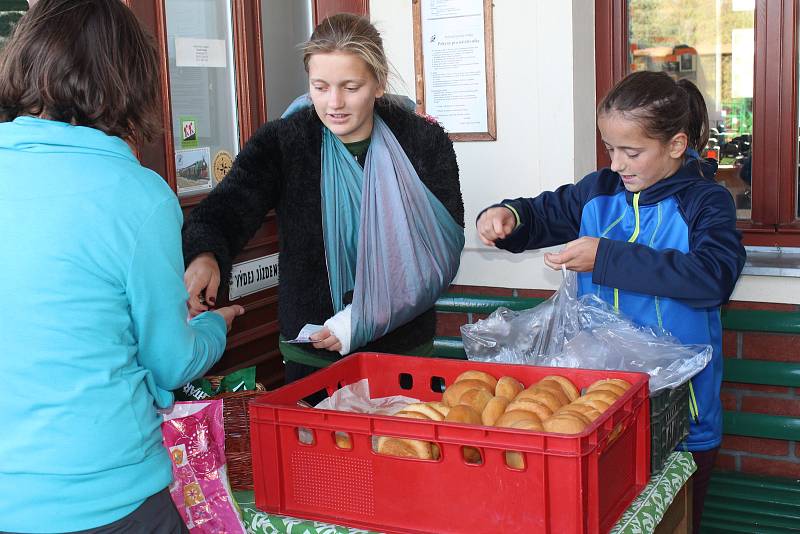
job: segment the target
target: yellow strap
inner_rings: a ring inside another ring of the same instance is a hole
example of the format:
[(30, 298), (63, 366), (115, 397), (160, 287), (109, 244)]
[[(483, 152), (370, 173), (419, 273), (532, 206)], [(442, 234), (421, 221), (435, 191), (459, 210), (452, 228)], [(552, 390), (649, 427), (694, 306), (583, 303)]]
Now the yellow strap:
[[(639, 198), (641, 192), (636, 192), (633, 196), (633, 207), (635, 219), (635, 226), (634, 231), (628, 240), (629, 243), (635, 242), (640, 232)], [(614, 288), (614, 308), (616, 312), (619, 312), (619, 290), (616, 288)]]

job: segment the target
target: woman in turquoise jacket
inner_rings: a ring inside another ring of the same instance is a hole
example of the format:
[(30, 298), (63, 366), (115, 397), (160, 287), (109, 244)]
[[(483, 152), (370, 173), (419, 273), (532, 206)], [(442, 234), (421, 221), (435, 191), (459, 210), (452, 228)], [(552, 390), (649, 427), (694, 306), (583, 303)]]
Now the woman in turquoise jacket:
[(162, 178), (139, 164), (127, 141), (147, 139), (155, 130), (159, 99), (156, 49), (131, 12), (118, 0), (39, 0), (20, 21), (0, 56), (0, 225), (4, 231), (0, 255), (0, 340), (0, 377), (0, 429), (0, 531), (21, 532), (181, 532), (186, 532), (166, 489), (172, 478), (170, 459), (162, 444), (160, 408), (171, 406), (173, 390), (207, 371), (224, 353), (226, 329), (241, 308), (226, 308), (187, 320), (180, 233), (182, 217), (177, 199)]

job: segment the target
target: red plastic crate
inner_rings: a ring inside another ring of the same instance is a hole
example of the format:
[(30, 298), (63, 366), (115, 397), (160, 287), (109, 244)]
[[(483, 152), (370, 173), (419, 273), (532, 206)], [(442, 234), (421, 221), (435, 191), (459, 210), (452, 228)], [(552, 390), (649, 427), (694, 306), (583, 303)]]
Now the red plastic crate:
[[(436, 533), (481, 532), (575, 534), (607, 532), (648, 481), (650, 452), (648, 381), (647, 374), (623, 372), (522, 366), (364, 353), (350, 356), (306, 378), (261, 396), (250, 403), (251, 434), (256, 506), (268, 512), (387, 532)], [(372, 398), (403, 394), (424, 401), (441, 400), (438, 380), (450, 385), (466, 369), (479, 369), (497, 377), (511, 375), (527, 386), (552, 373), (568, 377), (580, 390), (602, 378), (622, 378), (634, 385), (582, 434), (572, 436), (297, 407), (297, 401), (323, 389), (330, 394), (339, 387), (368, 377)], [(433, 461), (383, 456), (372, 451), (372, 435), (423, 439), (439, 444), (442, 458)], [(504, 451), (523, 451), (526, 469), (514, 470), (506, 465)], [(478, 447), (483, 457), (482, 464), (467, 464), (462, 455), (462, 446)], [(353, 448), (344, 450), (335, 445), (334, 433), (349, 432)], [(298, 428), (310, 429), (314, 435), (314, 444), (300, 443)]]

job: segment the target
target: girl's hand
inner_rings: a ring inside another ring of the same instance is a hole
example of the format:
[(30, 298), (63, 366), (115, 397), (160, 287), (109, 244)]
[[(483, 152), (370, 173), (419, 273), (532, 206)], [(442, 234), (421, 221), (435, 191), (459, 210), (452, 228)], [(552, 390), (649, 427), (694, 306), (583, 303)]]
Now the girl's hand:
[(190, 318), (208, 310), (215, 305), (217, 293), (220, 282), (220, 270), (214, 255), (210, 253), (202, 253), (195, 258), (186, 269), (184, 276), (184, 283), (189, 294), (188, 306)]
[(321, 349), (325, 349), (336, 353), (342, 349), (342, 345), (338, 338), (332, 334), (328, 328), (324, 328), (308, 337), (314, 342), (313, 344), (314, 348)]
[(243, 315), (245, 313), (245, 309), (239, 305), (233, 305), (231, 306), (224, 307), (217, 310), (213, 310), (212, 313), (216, 313), (222, 316), (226, 323), (226, 331), (230, 332), (232, 325), (233, 321), (235, 317)]
[(563, 265), (570, 270), (578, 272), (588, 272), (593, 271), (599, 242), (599, 238), (591, 237), (582, 237), (566, 244), (564, 250), (558, 253), (545, 253), (544, 260), (546, 265), (555, 270), (561, 270)]
[(488, 246), (495, 246), (495, 241), (499, 239), (504, 239), (513, 232), (516, 226), (516, 218), (513, 212), (509, 208), (503, 207), (495, 207), (487, 210), (480, 216), (476, 224), (479, 236), (482, 242)]

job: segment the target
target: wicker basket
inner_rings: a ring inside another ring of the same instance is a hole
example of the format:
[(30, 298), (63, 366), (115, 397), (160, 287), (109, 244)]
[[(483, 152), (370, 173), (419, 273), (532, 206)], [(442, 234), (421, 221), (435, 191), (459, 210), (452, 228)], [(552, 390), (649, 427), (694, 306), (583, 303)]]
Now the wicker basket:
[[(221, 393), (211, 398), (223, 400), (223, 412), (225, 436), (225, 451), (229, 481), (233, 490), (244, 491), (253, 489), (253, 479), (250, 440), (250, 431), (248, 405), (250, 401), (266, 391), (263, 385), (256, 383), (256, 390), (246, 391)], [(208, 378), (213, 387), (217, 388), (222, 377), (210, 376)]]

